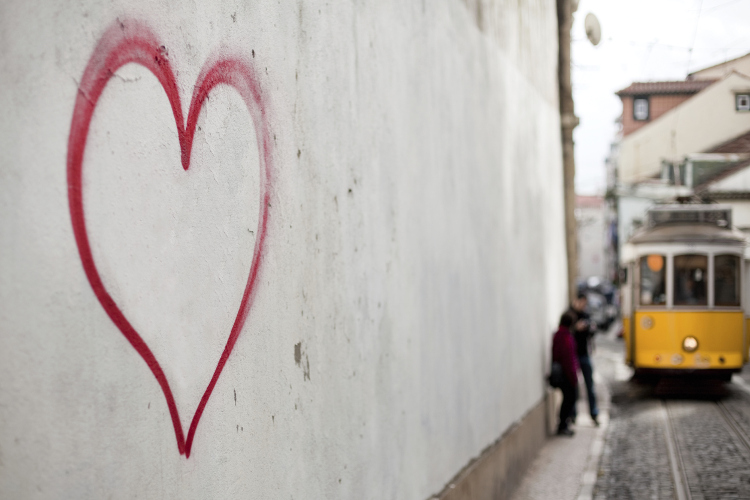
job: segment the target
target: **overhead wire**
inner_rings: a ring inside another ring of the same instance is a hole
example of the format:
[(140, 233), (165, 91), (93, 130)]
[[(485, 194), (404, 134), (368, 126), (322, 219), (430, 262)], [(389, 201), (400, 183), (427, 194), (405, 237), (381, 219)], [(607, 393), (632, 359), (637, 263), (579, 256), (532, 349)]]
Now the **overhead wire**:
[[(680, 120), (681, 109), (678, 105), (674, 110), (673, 116), (674, 116), (670, 140), (670, 144), (672, 160), (674, 161), (677, 155), (677, 139), (678, 127)], [(690, 74), (690, 65), (692, 61), (692, 55), (696, 40), (700, 22), (702, 10), (703, 0), (700, 0), (696, 21), (691, 44), (688, 53), (688, 60), (685, 73)]]
[[(641, 42), (630, 40), (617, 40), (610, 37), (603, 40), (609, 43), (620, 44), (642, 47), (649, 47), (656, 46), (670, 49), (688, 51), (692, 49), (690, 47), (673, 45), (660, 42)], [(701, 50), (704, 51), (714, 51), (750, 49), (750, 46), (725, 47), (694, 47), (693, 50), (697, 51)], [(571, 40), (575, 43), (582, 42), (589, 42), (584, 38), (582, 39), (577, 39)]]
[[(729, 0), (717, 5), (711, 5), (710, 0), (704, 9), (703, 0), (699, 1), (696, 19), (691, 41), (689, 46), (674, 45), (657, 41), (645, 42), (633, 40), (614, 39), (610, 37), (602, 40), (605, 45), (626, 45), (648, 49), (648, 54), (641, 54), (648, 59), (653, 49), (664, 49), (672, 51), (688, 52), (686, 73), (689, 73), (693, 58), (693, 52), (702, 54), (696, 57), (696, 61), (711, 57), (711, 53), (722, 52), (722, 59), (727, 60), (729, 55), (735, 56), (740, 51), (746, 54), (750, 52), (750, 45), (739, 45), (749, 37), (744, 37), (730, 41), (731, 46), (721, 47), (696, 47), (697, 35), (703, 17), (711, 12), (736, 3), (740, 0)], [(678, 111), (673, 118), (673, 133), (671, 139), (671, 148), (675, 153), (677, 128), (680, 119)], [(576, 72), (593, 70), (598, 66), (579, 65), (573, 64)], [(588, 39), (583, 37), (570, 40), (576, 44), (580, 42), (588, 43)], [(676, 60), (675, 69), (680, 65)], [(680, 54), (679, 59), (685, 61)]]
[(706, 12), (708, 12), (722, 8), (728, 5), (736, 3), (740, 1), (745, 1), (743, 0), (730, 0), (728, 1), (723, 3), (712, 7), (706, 10)]
[(692, 60), (692, 54), (694, 47), (695, 43), (700, 22), (703, 0), (700, 0), (697, 18), (690, 48), (688, 52), (688, 62), (686, 70), (686, 73), (689, 73), (690, 68), (690, 64)]

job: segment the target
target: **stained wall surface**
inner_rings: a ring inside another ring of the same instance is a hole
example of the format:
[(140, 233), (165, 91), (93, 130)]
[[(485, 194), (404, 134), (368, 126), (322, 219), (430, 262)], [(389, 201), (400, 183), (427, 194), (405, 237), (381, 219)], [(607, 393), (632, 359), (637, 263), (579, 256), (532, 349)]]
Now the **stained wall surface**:
[(542, 400), (550, 333), (564, 305), (566, 286), (557, 72), (556, 10), (554, 1), (498, 2), (396, 2), (252, 1), (178, 2), (134, 0), (52, 2), (9, 0), (0, 4), (0, 392), (0, 498), (144, 498), (423, 499), (441, 490), (450, 478)]

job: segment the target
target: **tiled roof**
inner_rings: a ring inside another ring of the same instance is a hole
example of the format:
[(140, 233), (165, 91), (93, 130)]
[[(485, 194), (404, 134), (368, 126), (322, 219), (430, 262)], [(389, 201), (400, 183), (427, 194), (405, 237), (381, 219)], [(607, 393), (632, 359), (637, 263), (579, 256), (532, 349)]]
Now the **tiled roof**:
[(705, 152), (708, 153), (721, 153), (725, 154), (746, 153), (750, 153), (750, 129), (747, 132), (715, 147)]
[[(750, 129), (749, 131), (717, 146), (706, 151), (706, 153), (727, 154), (745, 154), (750, 153)], [(727, 164), (725, 168), (718, 170), (712, 175), (703, 180), (699, 185), (695, 186), (695, 192), (705, 191), (712, 184), (728, 177), (733, 174), (750, 166), (750, 159), (743, 159), (741, 160)]]
[(686, 80), (684, 81), (641, 82), (635, 82), (626, 88), (615, 93), (619, 96), (642, 95), (665, 94), (694, 94), (713, 84), (717, 80)]
[(599, 196), (576, 195), (575, 200), (575, 206), (581, 208), (597, 208), (602, 206), (604, 202), (604, 197)]
[(726, 178), (750, 166), (750, 160), (740, 160), (740, 161), (729, 163), (725, 166), (717, 170), (701, 180), (699, 184), (694, 187), (695, 192), (699, 193), (707, 190), (710, 185)]
[(747, 199), (750, 199), (750, 192), (742, 191), (705, 191), (707, 192), (701, 193), (702, 197), (715, 201)]

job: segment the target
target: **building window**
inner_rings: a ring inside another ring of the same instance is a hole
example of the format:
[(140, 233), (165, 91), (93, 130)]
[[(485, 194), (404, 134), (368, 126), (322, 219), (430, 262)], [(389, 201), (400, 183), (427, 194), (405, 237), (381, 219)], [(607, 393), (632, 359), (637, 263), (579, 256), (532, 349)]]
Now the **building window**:
[(750, 94), (736, 94), (736, 111), (750, 111)]
[(644, 121), (649, 119), (649, 101), (648, 97), (636, 97), (633, 102), (633, 116), (635, 120), (640, 121)]

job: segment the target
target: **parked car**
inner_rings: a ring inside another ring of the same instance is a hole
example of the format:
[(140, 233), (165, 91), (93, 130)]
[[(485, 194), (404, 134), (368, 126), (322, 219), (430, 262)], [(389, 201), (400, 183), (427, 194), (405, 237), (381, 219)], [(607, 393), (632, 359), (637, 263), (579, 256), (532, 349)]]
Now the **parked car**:
[(617, 297), (617, 290), (611, 282), (596, 277), (592, 277), (578, 282), (578, 292), (586, 294), (588, 300), (587, 311), (596, 325), (598, 330), (607, 330), (616, 319), (618, 314)]

